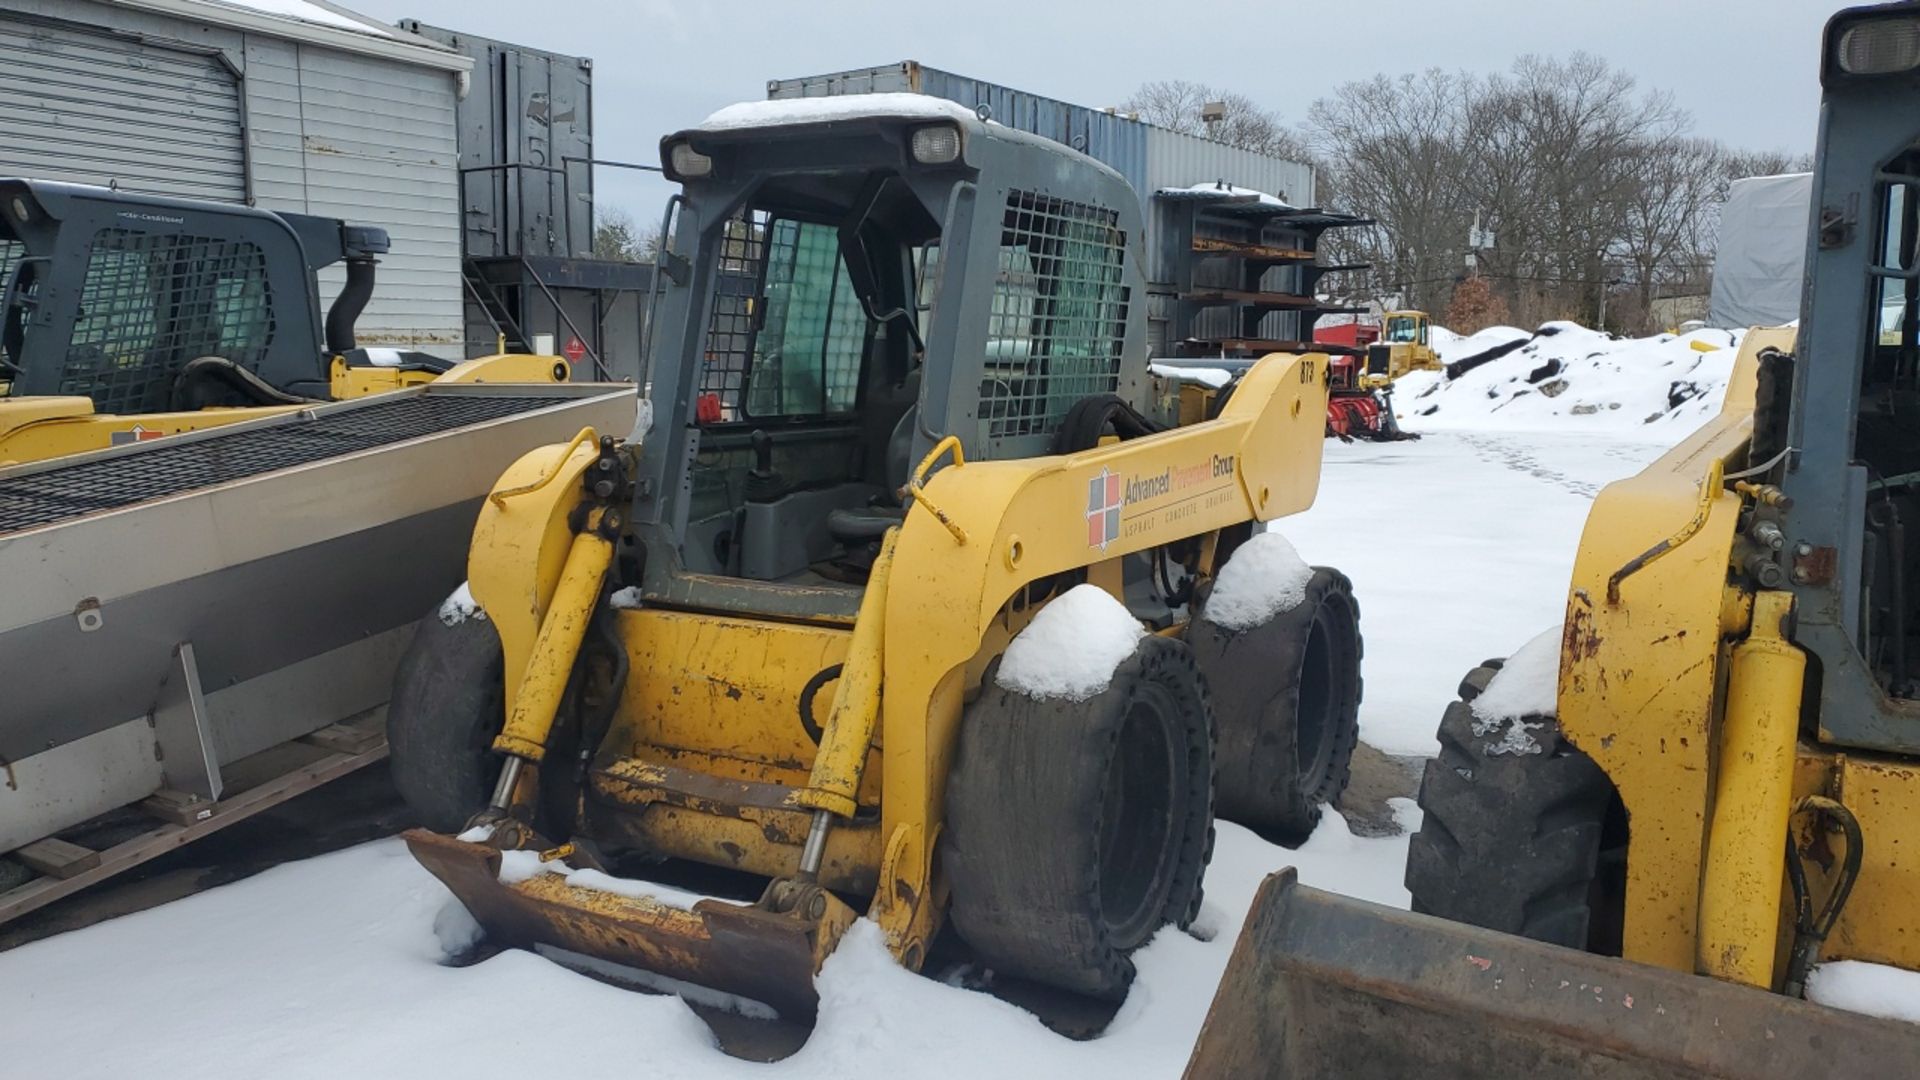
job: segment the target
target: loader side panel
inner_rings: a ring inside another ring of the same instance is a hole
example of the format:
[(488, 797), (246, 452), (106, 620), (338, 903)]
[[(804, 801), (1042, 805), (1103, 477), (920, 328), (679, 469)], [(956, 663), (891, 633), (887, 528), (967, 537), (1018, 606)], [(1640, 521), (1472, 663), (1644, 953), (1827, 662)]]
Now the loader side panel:
[[(1589, 514), (1572, 575), (1560, 662), (1558, 716), (1564, 734), (1605, 770), (1625, 805), (1631, 827), (1623, 956), (1688, 973), (1694, 969), (1700, 880), (1705, 846), (1713, 727), (1719, 715), (1724, 661), (1721, 626), (1726, 574), (1740, 500), (1730, 492), (1714, 493), (1699, 531), (1681, 537), (1703, 504), (1703, 488), (1714, 465), (1744, 453), (1751, 428), (1756, 350), (1778, 340), (1759, 330), (1748, 336), (1719, 416), (1639, 474), (1603, 489)], [(1677, 537), (1677, 546), (1617, 582), (1618, 601), (1609, 600), (1609, 580), (1638, 557)]]

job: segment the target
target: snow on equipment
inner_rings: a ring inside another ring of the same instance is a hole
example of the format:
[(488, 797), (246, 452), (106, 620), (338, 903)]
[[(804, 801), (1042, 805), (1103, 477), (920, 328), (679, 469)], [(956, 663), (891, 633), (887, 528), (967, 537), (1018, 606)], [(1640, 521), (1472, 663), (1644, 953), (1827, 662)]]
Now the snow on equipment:
[[(817, 1007), (811, 977), (859, 912), (875, 920), (900, 963), (915, 969), (948, 919), (986, 967), (1091, 995), (1123, 995), (1137, 946), (1197, 912), (1217, 792), (1239, 820), (1295, 833), (1345, 784), (1359, 697), (1357, 611), (1346, 578), (1321, 568), (1229, 630), (1207, 617), (1221, 574), (1261, 523), (1307, 507), (1315, 495), (1322, 436), (1325, 356), (1276, 355), (1172, 392), (1148, 373), (1137, 198), (1118, 174), (1075, 151), (929, 97), (883, 94), (736, 106), (662, 142), (662, 163), (685, 190), (664, 273), (651, 377), (661, 421), (639, 442), (589, 437), (531, 452), (502, 474), (474, 532), (468, 575), (485, 619), (425, 620), (397, 679), (389, 724), (395, 780), (435, 831), (409, 832), (411, 850), (501, 943), (553, 946), (744, 995), (804, 1018)], [(742, 900), (684, 898), (570, 869), (643, 867), (656, 880), (699, 864), (745, 873)], [(1258, 754), (1257, 767), (1215, 771), (1216, 741)]]
[[(553, 356), (493, 356), (452, 366), (427, 355), (355, 349), (352, 323), (372, 292), (373, 254), (386, 249), (385, 234), (325, 219), (36, 181), (0, 180), (0, 229), (7, 394), (0, 402), (0, 665), (7, 672), (0, 735), (0, 921), (5, 921), (386, 755), (378, 714), (419, 612), (458, 584), (464, 540), (495, 474), (526, 449), (589, 427), (624, 431), (636, 413), (632, 387), (563, 383), (567, 366)], [(315, 268), (345, 259), (347, 287), (320, 330)]]
[[(1370, 1074), (1583, 1076), (1909, 1075), (1920, 1058), (1920, 1026), (1846, 1013), (1803, 1001), (1816, 963), (1846, 959), (1920, 971), (1920, 679), (1920, 615), (1910, 583), (1920, 562), (1920, 441), (1909, 418), (1920, 408), (1919, 148), (1908, 117), (1920, 102), (1920, 52), (1900, 44), (1920, 38), (1920, 4), (1844, 9), (1827, 24), (1822, 51), (1823, 98), (1808, 229), (1809, 274), (1798, 326), (1747, 333), (1719, 416), (1638, 475), (1604, 489), (1587, 519), (1560, 632), (1469, 674), (1440, 723), (1441, 756), (1428, 764), (1420, 793), (1424, 824), (1410, 842), (1406, 879), (1416, 914), (1384, 912), (1270, 878), (1251, 914), (1193, 1059), (1190, 1076), (1228, 1075), (1234, 1062), (1302, 1061), (1288, 1076)], [(1310, 1053), (1323, 1037), (1338, 1040), (1331, 1058)]]

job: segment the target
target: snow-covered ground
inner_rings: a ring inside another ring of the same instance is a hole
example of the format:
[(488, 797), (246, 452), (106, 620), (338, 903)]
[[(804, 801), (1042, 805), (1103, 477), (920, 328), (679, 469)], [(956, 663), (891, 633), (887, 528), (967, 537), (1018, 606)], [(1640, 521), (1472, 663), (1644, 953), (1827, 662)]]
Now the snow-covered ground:
[[(953, 981), (908, 974), (889, 959), (873, 925), (858, 923), (820, 974), (820, 1022), (802, 1050), (776, 1065), (749, 1064), (723, 1055), (708, 1027), (679, 999), (614, 989), (528, 952), (509, 951), (464, 968), (445, 965), (446, 950), (468, 938), (469, 921), (394, 839), (275, 869), (185, 900), (0, 954), (0, 1075), (86, 1077), (220, 1075), (294, 1077), (395, 1076), (519, 1077), (550, 1068), (575, 1076), (842, 1078), (876, 1065), (926, 1077), (1178, 1076), (1184, 1065), (1259, 880), (1291, 864), (1307, 884), (1402, 907), (1406, 837), (1360, 838), (1331, 810), (1305, 845), (1291, 852), (1223, 822), (1194, 933), (1164, 932), (1136, 956), (1140, 977), (1105, 1033), (1089, 1042), (1065, 1039), (1016, 1006)], [(1437, 334), (1450, 361), (1520, 336), (1530, 343), (1438, 389), (1442, 379), (1418, 374), (1403, 384), (1398, 406), (1421, 442), (1329, 444), (1315, 508), (1278, 526), (1304, 560), (1343, 568), (1356, 583), (1366, 643), (1362, 737), (1389, 753), (1431, 754), (1434, 728), (1461, 675), (1484, 657), (1509, 654), (1559, 621), (1572, 558), (1591, 498), (1605, 482), (1633, 473), (1715, 409), (1733, 352), (1701, 352), (1674, 338), (1618, 344), (1571, 326), (1544, 338), (1498, 329), (1465, 340)], [(1814, 978), (1815, 992), (1857, 1007), (1919, 997), (1906, 973), (1836, 963)], [(1701, 397), (1669, 408), (1674, 382), (1703, 386)], [(1418, 810), (1404, 799), (1393, 805), (1402, 828), (1417, 827)], [(1568, 384), (1549, 397), (1537, 388), (1552, 377)], [(1560, 371), (1528, 381), (1550, 359)]]

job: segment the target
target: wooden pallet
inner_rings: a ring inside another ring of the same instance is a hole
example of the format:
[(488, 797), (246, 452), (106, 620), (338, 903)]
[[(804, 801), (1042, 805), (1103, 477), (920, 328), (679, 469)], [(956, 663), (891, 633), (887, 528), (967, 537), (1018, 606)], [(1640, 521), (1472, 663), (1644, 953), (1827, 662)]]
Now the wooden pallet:
[(141, 811), (161, 822), (154, 828), (100, 851), (56, 838), (41, 839), (9, 854), (40, 875), (0, 894), (0, 924), (9, 921), (240, 821), (386, 757), (389, 750), (381, 730), (343, 723), (327, 726), (296, 741), (320, 754), (227, 793), (216, 802), (178, 791), (160, 791), (138, 804)]

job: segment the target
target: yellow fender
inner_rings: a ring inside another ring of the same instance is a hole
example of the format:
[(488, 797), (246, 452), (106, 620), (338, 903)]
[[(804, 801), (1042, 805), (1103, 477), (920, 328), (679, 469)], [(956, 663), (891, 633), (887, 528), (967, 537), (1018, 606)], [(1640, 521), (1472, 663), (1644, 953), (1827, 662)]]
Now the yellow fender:
[[(1758, 353), (1768, 347), (1792, 349), (1792, 330), (1752, 330), (1743, 344), (1720, 415), (1639, 474), (1607, 486), (1595, 501), (1578, 549), (1567, 606), (1557, 700), (1559, 721), (1565, 736), (1602, 767), (1619, 791), (1632, 824), (1623, 949), (1625, 958), (1685, 972), (1695, 970), (1701, 879), (1705, 857), (1717, 690), (1726, 658), (1722, 637), (1745, 630), (1747, 607), (1741, 594), (1729, 596), (1725, 583), (1741, 499), (1716, 485), (1724, 463), (1744, 453), (1750, 439)], [(1784, 841), (1772, 844), (1772, 856), (1779, 858)]]
[(1317, 490), (1325, 417), (1325, 354), (1273, 354), (1252, 366), (1216, 420), (1065, 456), (968, 463), (933, 473), (900, 532), (894, 564), (910, 570), (913, 587), (889, 590), (886, 603), (882, 724), (883, 768), (882, 828), (887, 840), (872, 911), (896, 956), (915, 967), (939, 921), (941, 888), (933, 863), (946, 779), (970, 667), (985, 643), (1006, 638), (996, 630), (1002, 607), (1025, 585), (1053, 574), (1109, 562), (1123, 554), (1245, 523), (1271, 520), (1310, 507)]

